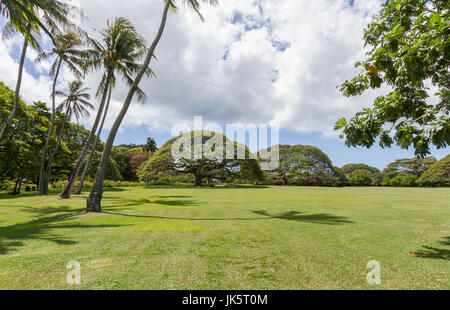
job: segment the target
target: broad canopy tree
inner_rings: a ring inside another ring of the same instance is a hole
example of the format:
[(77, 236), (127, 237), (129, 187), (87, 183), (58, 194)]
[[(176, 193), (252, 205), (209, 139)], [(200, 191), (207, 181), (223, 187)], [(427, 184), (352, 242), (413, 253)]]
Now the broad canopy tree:
[[(269, 172), (269, 176), (281, 185), (310, 185), (333, 186), (338, 186), (345, 185), (347, 181), (345, 177), (333, 166), (331, 161), (328, 156), (316, 147), (299, 145), (292, 146), (288, 145), (279, 145), (279, 166), (273, 171)], [(258, 152), (262, 155), (260, 159), (264, 158), (264, 152), (269, 152), (271, 148)]]
[(448, 0), (387, 0), (383, 6), (381, 11), (373, 20), (364, 33), (365, 44), (370, 47), (366, 60), (356, 63), (356, 67), (362, 67), (361, 72), (354, 78), (343, 83), (339, 88), (346, 97), (360, 95), (368, 89), (377, 89), (385, 85), (391, 90), (386, 94), (375, 99), (373, 108), (368, 108), (358, 113), (349, 121), (344, 118), (336, 122), (336, 130), (344, 129), (342, 135), (348, 146), (359, 146), (370, 147), (378, 141), (381, 147), (391, 147), (394, 143), (405, 149), (413, 147), (417, 156), (426, 156), (433, 145), (439, 149), (447, 147), (450, 143), (450, 121), (449, 117), (450, 101), (450, 6)]
[(256, 179), (262, 175), (258, 162), (252, 156), (248, 148), (240, 143), (230, 141), (226, 136), (220, 133), (208, 131), (198, 131), (184, 134), (171, 139), (167, 142), (146, 162), (139, 168), (138, 175), (141, 180), (146, 180), (166, 174), (192, 174), (195, 178), (195, 186), (201, 186), (204, 180), (220, 179), (224, 180), (229, 177), (239, 177), (249, 179)]

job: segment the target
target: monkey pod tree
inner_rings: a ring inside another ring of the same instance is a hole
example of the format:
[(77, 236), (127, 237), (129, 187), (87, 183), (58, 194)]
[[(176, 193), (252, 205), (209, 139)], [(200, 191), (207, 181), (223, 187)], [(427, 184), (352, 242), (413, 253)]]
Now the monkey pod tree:
[(258, 179), (262, 174), (257, 160), (251, 158), (251, 154), (249, 150), (246, 146), (239, 143), (230, 141), (226, 136), (220, 133), (208, 131), (196, 131), (181, 135), (170, 140), (155, 153), (150, 160), (146, 162), (139, 168), (138, 173), (139, 177), (143, 180), (147, 180), (160, 175), (192, 174), (195, 178), (195, 186), (201, 186), (205, 178), (210, 179), (214, 178), (219, 179), (238, 177), (249, 179)]

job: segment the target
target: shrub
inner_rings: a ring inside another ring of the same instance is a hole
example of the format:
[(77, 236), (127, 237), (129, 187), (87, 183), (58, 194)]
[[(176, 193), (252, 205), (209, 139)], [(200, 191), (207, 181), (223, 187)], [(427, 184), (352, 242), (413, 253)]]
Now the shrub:
[(371, 172), (365, 169), (358, 169), (349, 174), (348, 178), (350, 182), (351, 185), (356, 186), (367, 186), (371, 185), (372, 181), (372, 176)]
[(416, 185), (417, 175), (407, 174), (405, 175), (399, 175), (393, 178), (391, 181), (392, 186), (401, 187), (411, 187)]

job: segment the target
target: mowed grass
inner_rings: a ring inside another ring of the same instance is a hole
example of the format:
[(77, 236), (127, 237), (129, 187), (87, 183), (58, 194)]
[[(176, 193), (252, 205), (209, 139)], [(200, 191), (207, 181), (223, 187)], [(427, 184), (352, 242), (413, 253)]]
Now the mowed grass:
[[(67, 201), (57, 200), (56, 194), (45, 197), (27, 196), (11, 199), (5, 194), (0, 197), (0, 289), (450, 289), (450, 189), (386, 188), (324, 188), (302, 187), (194, 188), (152, 187), (148, 188), (126, 188), (105, 192), (103, 203), (104, 214), (83, 214), (86, 194)], [(66, 284), (67, 263), (73, 259), (81, 263), (81, 285)], [(381, 285), (370, 286), (367, 282), (367, 263), (371, 259), (381, 263)], [(413, 257), (412, 251), (426, 257)]]

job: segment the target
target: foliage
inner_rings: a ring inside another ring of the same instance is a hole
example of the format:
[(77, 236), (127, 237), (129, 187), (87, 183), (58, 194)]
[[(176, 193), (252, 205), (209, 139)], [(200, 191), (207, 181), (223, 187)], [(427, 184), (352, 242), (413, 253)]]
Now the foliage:
[(348, 164), (344, 165), (341, 169), (342, 173), (346, 175), (347, 176), (349, 175), (356, 170), (360, 170), (363, 169), (369, 171), (371, 175), (373, 175), (379, 172), (380, 172), (378, 168), (369, 166), (369, 165), (364, 164), (360, 163), (361, 164)]
[(422, 174), (420, 178), (416, 182), (422, 186), (446, 187), (450, 187), (450, 155), (448, 155), (439, 161), (438, 161)]
[(410, 187), (415, 186), (416, 180), (417, 180), (417, 176), (412, 174), (406, 174), (402, 175), (398, 175), (391, 179), (390, 184), (391, 186), (400, 187), (398, 186), (405, 187)]
[(348, 179), (353, 186), (369, 186), (371, 185), (373, 180), (372, 175), (369, 170), (365, 169), (357, 169), (352, 172), (348, 175)]
[[(371, 47), (364, 62), (358, 62), (355, 67), (362, 67), (361, 73), (341, 85), (340, 90), (347, 96), (359, 95), (368, 89), (375, 89), (386, 86), (393, 90), (376, 99), (373, 108), (368, 108), (358, 113), (349, 121), (342, 119), (336, 123), (336, 130), (344, 129), (342, 135), (348, 146), (360, 146), (371, 147), (378, 139), (381, 147), (390, 147), (395, 143), (400, 147), (406, 149), (413, 145), (417, 156), (425, 156), (430, 153), (430, 146), (434, 145), (439, 149), (444, 148), (450, 144), (450, 120), (449, 116), (450, 102), (450, 38), (450, 8), (447, 0), (387, 0), (381, 11), (374, 19), (364, 34), (365, 44)], [(432, 89), (438, 90), (432, 99)]]
[[(153, 178), (158, 177), (162, 174), (176, 175), (177, 174), (191, 174), (195, 176), (195, 185), (200, 186), (205, 178), (210, 184), (213, 179), (225, 179), (232, 176), (240, 176), (247, 179), (256, 179), (262, 176), (259, 165), (256, 160), (250, 158), (250, 153), (247, 147), (241, 144), (231, 141), (224, 135), (219, 133), (208, 131), (197, 131), (184, 134), (171, 139), (158, 150), (150, 160), (145, 163), (139, 168), (138, 173), (141, 180), (147, 180)], [(183, 158), (177, 158), (173, 156), (173, 150), (183, 153)], [(240, 154), (244, 155), (242, 159), (238, 156)], [(187, 146), (188, 150), (184, 150)]]
[[(294, 146), (286, 145), (279, 145), (279, 166), (275, 171), (269, 172), (269, 179), (272, 184), (281, 185), (303, 185), (326, 186), (341, 186), (346, 185), (347, 181), (344, 175), (335, 169), (327, 155), (315, 147), (299, 145)], [(264, 159), (264, 150), (260, 152)], [(266, 150), (271, 151), (270, 148)]]
[(419, 158), (403, 159), (399, 159), (389, 164), (385, 170), (384, 168), (383, 174), (388, 177), (392, 178), (398, 175), (402, 175), (409, 174), (415, 175), (418, 177), (431, 166), (436, 162), (436, 159), (432, 157), (428, 157), (426, 158)]

